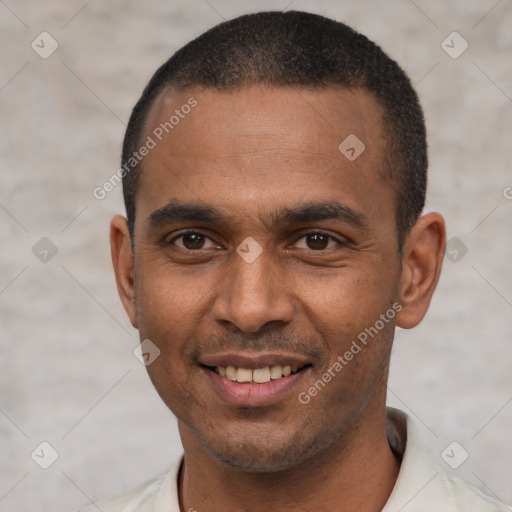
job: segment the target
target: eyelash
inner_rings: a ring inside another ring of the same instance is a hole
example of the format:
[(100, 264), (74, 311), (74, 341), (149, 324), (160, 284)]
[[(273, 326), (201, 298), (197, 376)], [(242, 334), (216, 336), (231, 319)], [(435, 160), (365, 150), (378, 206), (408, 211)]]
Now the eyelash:
[[(335, 242), (339, 245), (347, 245), (335, 237), (325, 232), (317, 230), (313, 230), (304, 233), (297, 239), (295, 243), (300, 240), (308, 236), (315, 235), (321, 235), (327, 237), (331, 242), (331, 240)], [(196, 234), (204, 237), (212, 241), (214, 241), (205, 234), (199, 231), (193, 230), (189, 230), (180, 233), (167, 242), (167, 245), (174, 245), (175, 241), (187, 235)], [(328, 249), (322, 249), (320, 250), (308, 249), (315, 252), (322, 252)], [(195, 250), (185, 249), (186, 251), (191, 253), (196, 252)], [(197, 249), (197, 251), (201, 251), (203, 249)]]

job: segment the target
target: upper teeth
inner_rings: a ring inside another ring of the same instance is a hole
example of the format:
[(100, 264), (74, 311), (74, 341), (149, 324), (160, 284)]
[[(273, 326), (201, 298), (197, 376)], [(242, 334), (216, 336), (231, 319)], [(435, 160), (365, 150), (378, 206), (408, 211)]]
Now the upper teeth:
[(215, 368), (216, 372), (230, 380), (242, 383), (264, 383), (287, 376), (298, 371), (298, 366), (292, 366), (288, 365), (284, 366), (278, 365), (273, 365), (255, 369), (238, 368), (233, 366), (218, 366)]

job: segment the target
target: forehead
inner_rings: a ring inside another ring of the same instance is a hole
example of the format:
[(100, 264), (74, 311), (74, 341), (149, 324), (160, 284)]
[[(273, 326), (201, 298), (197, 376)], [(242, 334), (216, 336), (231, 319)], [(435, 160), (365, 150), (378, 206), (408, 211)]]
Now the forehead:
[(169, 88), (161, 93), (154, 103), (146, 120), (144, 140), (149, 136), (156, 144), (144, 159), (137, 200), (137, 218), (163, 205), (171, 198), (182, 197), (186, 200), (223, 203), (226, 207), (232, 206), (243, 197), (247, 211), (251, 208), (251, 200), (257, 202), (252, 206), (262, 209), (266, 203), (274, 209), (277, 202), (296, 202), (303, 198), (308, 201), (320, 199), (337, 200), (343, 194), (346, 203), (366, 197), (367, 208), (374, 209), (382, 198), (382, 181), (385, 144), (381, 109), (370, 93), (364, 90), (329, 87), (314, 90), (283, 87), (252, 86), (229, 92), (195, 88), (178, 91)]
[[(178, 91), (168, 87), (157, 97), (147, 117), (144, 130), (149, 134), (160, 126), (170, 122), (173, 127), (161, 134), (166, 140), (173, 139), (180, 145), (186, 142), (192, 130), (199, 136), (205, 132), (209, 135), (203, 139), (204, 149), (221, 144), (227, 149), (232, 145), (239, 145), (241, 136), (251, 137), (254, 145), (258, 145), (258, 139), (267, 136), (274, 138), (283, 134), (292, 146), (297, 144), (306, 149), (320, 146), (323, 154), (329, 145), (331, 156), (338, 156), (333, 150), (333, 142), (341, 142), (340, 137), (353, 133), (377, 149), (376, 144), (382, 136), (380, 123), (382, 118), (381, 108), (370, 93), (361, 88), (353, 89), (332, 86), (314, 89), (290, 87), (269, 87), (256, 85), (229, 92), (221, 92), (211, 89), (192, 88)], [(198, 103), (195, 107), (189, 108), (192, 98)], [(179, 124), (186, 124), (186, 127), (177, 128)], [(190, 149), (187, 143), (182, 149)], [(181, 123), (185, 117), (187, 123)]]

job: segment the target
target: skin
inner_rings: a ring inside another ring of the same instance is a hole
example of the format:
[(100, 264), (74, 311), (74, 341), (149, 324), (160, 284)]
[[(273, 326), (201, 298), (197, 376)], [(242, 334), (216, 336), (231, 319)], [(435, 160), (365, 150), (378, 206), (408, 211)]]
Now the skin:
[[(179, 485), (181, 509), (205, 512), (223, 510), (263, 511), (274, 510), (333, 510), (381, 510), (390, 495), (400, 467), (389, 447), (385, 427), (385, 398), (390, 355), (395, 325), (412, 329), (426, 313), (440, 273), (445, 243), (444, 219), (435, 212), (420, 217), (398, 251), (394, 185), (381, 177), (386, 146), (380, 108), (367, 91), (335, 88), (304, 90), (255, 86), (228, 93), (199, 89), (163, 91), (147, 118), (146, 136), (193, 95), (199, 103), (144, 159), (136, 206), (134, 254), (125, 217), (117, 216), (111, 222), (111, 247), (118, 289), (132, 325), (159, 347), (161, 355), (146, 369), (163, 401), (176, 414), (186, 458)], [(227, 350), (255, 352), (284, 351), (301, 355), (311, 365), (296, 388), (277, 403), (261, 407), (238, 407), (221, 399), (198, 364), (203, 357)], [(403, 309), (308, 404), (301, 404), (296, 395), (312, 386), (349, 348), (353, 340), (397, 302)], [(280, 210), (327, 202), (337, 202), (357, 213), (362, 222), (356, 225), (348, 219), (298, 219), (278, 223)], [(161, 220), (152, 224), (151, 215), (171, 202), (208, 205), (227, 217), (220, 222)], [(355, 134), (367, 147), (355, 161), (349, 161), (337, 148), (349, 134)], [(248, 237), (253, 237), (263, 249), (259, 257), (248, 264), (235, 250)], [(189, 228), (199, 235), (176, 238)], [(312, 230), (321, 231), (325, 236), (305, 236)]]

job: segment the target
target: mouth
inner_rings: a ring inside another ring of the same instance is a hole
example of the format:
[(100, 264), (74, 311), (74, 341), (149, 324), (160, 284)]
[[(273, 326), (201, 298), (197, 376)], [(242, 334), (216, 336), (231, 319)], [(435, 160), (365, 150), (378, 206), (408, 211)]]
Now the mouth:
[(229, 404), (244, 407), (257, 407), (273, 405), (290, 397), (294, 389), (298, 393), (298, 385), (313, 366), (310, 362), (300, 358), (296, 354), (282, 355), (268, 355), (242, 353), (213, 356), (205, 356), (199, 365), (203, 373), (207, 378), (217, 396)]
[(312, 366), (309, 362), (301, 366), (293, 365), (278, 365), (264, 366), (256, 369), (237, 367), (233, 365), (223, 366), (211, 366), (201, 365), (206, 369), (215, 373), (233, 382), (251, 384), (263, 384), (293, 375)]

